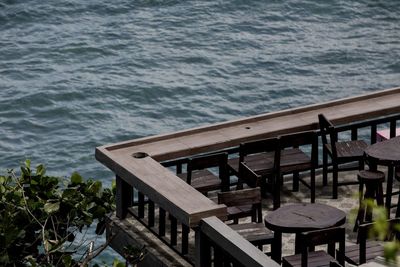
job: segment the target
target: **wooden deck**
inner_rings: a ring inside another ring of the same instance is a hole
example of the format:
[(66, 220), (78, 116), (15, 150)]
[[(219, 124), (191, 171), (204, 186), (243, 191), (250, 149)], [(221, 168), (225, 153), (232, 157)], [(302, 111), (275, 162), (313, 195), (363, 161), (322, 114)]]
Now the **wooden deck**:
[(197, 225), (201, 218), (212, 216), (223, 218), (226, 214), (226, 207), (222, 205), (217, 205), (181, 180), (177, 178), (175, 174), (163, 167), (159, 162), (162, 161), (235, 146), (244, 141), (253, 140), (273, 136), (280, 134), (317, 128), (317, 115), (322, 112), (335, 123), (347, 123), (358, 120), (369, 119), (400, 112), (400, 88), (394, 88), (370, 94), (287, 110), (264, 114), (256, 116), (173, 133), (143, 138), (110, 145), (101, 146), (96, 148), (96, 158), (124, 180), (129, 185), (139, 187), (141, 192), (157, 202), (165, 210), (175, 215), (177, 219), (186, 225), (192, 227)]

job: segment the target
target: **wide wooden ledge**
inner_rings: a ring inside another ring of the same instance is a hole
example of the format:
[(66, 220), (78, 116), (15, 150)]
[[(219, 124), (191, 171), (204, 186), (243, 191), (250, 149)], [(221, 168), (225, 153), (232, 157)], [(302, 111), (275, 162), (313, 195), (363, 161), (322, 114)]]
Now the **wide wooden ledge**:
[[(149, 137), (102, 146), (96, 148), (96, 158), (133, 186), (139, 186), (141, 192), (147, 195), (156, 203), (161, 203), (167, 211), (171, 211), (184, 223), (191, 226), (196, 225), (201, 218), (213, 215), (223, 217), (226, 211), (225, 206), (218, 206), (178, 178), (173, 173), (161, 166), (158, 162), (239, 145), (241, 142), (274, 136), (284, 133), (314, 129), (318, 127), (318, 114), (322, 113), (335, 123), (346, 123), (388, 115), (400, 112), (400, 87), (377, 92), (329, 102), (275, 112), (191, 129), (173, 133)], [(139, 158), (131, 156), (136, 154)], [(149, 155), (143, 158), (139, 156)]]
[(400, 87), (396, 88), (384, 90), (369, 94), (322, 103), (298, 108), (290, 109), (225, 122), (162, 135), (147, 137), (99, 147), (98, 150), (104, 149), (114, 155), (128, 156), (136, 152), (145, 152), (158, 161), (162, 161), (187, 156), (237, 145), (241, 142), (254, 139), (268, 137), (287, 132), (304, 130), (317, 129), (318, 123), (317, 115), (322, 112), (331, 120), (335, 123), (345, 123), (364, 119), (377, 117), (400, 112)]

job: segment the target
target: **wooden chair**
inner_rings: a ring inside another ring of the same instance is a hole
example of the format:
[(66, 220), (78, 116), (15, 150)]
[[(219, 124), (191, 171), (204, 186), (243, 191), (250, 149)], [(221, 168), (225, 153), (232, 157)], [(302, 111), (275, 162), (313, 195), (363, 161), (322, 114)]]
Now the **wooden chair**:
[[(252, 188), (226, 192), (218, 192), (218, 204), (225, 204), (228, 208), (228, 220), (233, 220), (235, 224), (231, 224), (230, 227), (241, 235), (247, 240), (262, 250), (262, 245), (271, 244), (273, 240), (273, 233), (265, 227), (262, 221), (262, 200), (260, 188)], [(251, 217), (251, 222), (243, 223), (238, 223), (240, 218), (244, 218), (247, 217)], [(242, 212), (242, 206), (251, 206), (250, 212)]]
[[(208, 192), (216, 190), (229, 191), (229, 177), (227, 167), (227, 161), (228, 157), (227, 153), (218, 153), (193, 157), (188, 159), (187, 168), (187, 172), (178, 174), (177, 175), (203, 194), (207, 195)], [(218, 176), (208, 169), (218, 167)]]
[(332, 193), (333, 198), (336, 199), (337, 195), (338, 186), (354, 184), (358, 184), (358, 181), (344, 182), (338, 182), (338, 172), (343, 170), (349, 170), (349, 168), (343, 167), (343, 164), (358, 161), (359, 170), (362, 170), (364, 166), (363, 159), (363, 155), (364, 151), (367, 146), (366, 142), (362, 140), (338, 141), (338, 133), (334, 126), (322, 113), (318, 115), (323, 147), (323, 184), (327, 186), (328, 166), (328, 156), (330, 157), (332, 165), (332, 174), (333, 178)]
[[(274, 165), (276, 155), (275, 155), (278, 145), (278, 138), (270, 138), (242, 143), (241, 143), (239, 147), (239, 157), (228, 159), (228, 167), (231, 174), (236, 175), (239, 179), (238, 188), (241, 188), (242, 183), (245, 182), (246, 183), (250, 181), (245, 178), (240, 176), (244, 175), (240, 173), (240, 163), (245, 162), (248, 167), (253, 171), (262, 177), (263, 181), (260, 180), (260, 185), (261, 189), (263, 197), (268, 189), (273, 190), (272, 188), (267, 188), (267, 185), (273, 185)], [(253, 187), (256, 185), (248, 184)]]
[[(359, 225), (358, 232), (358, 244), (347, 246), (345, 249), (345, 255), (344, 257), (345, 261), (353, 265), (360, 265), (369, 261), (373, 260), (378, 256), (383, 256), (384, 250), (382, 243), (369, 239), (369, 234), (372, 227), (375, 223), (368, 223)], [(393, 238), (399, 239), (400, 236), (396, 226), (400, 223), (400, 218), (395, 218), (387, 221), (389, 224), (386, 240), (393, 240)]]
[[(318, 137), (316, 131), (306, 131), (304, 132), (300, 132), (289, 134), (279, 136), (279, 142), (278, 151), (280, 154), (279, 162), (275, 176), (279, 180), (275, 181), (276, 186), (274, 189), (276, 194), (279, 194), (279, 188), (281, 176), (288, 173), (293, 173), (293, 191), (299, 191), (299, 181), (311, 190), (311, 203), (315, 203), (315, 170), (318, 166)], [(310, 183), (307, 182), (299, 176), (299, 172), (307, 171), (310, 170)], [(273, 206), (280, 207), (280, 197), (275, 196), (278, 202)], [(302, 148), (308, 148), (310, 151), (309, 155), (302, 150)]]
[[(315, 202), (315, 169), (318, 164), (318, 151), (317, 153), (318, 144), (317, 133), (314, 131), (308, 131), (279, 136), (278, 138), (272, 138), (244, 143), (239, 146), (239, 158), (228, 160), (228, 166), (238, 174), (239, 180), (245, 182), (250, 186), (260, 186), (264, 196), (268, 188), (272, 192), (274, 209), (280, 208), (280, 191), (281, 175), (290, 173), (294, 173), (293, 180), (293, 187), (294, 191), (298, 190), (300, 181), (311, 189), (311, 202)], [(243, 161), (247, 167), (255, 173), (261, 176), (256, 183), (250, 181), (240, 170), (236, 172), (236, 164), (240, 164)], [(307, 170), (311, 170), (311, 181), (309, 185), (304, 179), (300, 179), (298, 173)], [(308, 144), (311, 148), (311, 156), (309, 156), (300, 149), (299, 146), (304, 146)]]
[[(331, 261), (337, 261), (340, 265), (344, 266), (345, 237), (345, 229), (341, 227), (334, 227), (336, 228), (331, 228), (307, 232), (299, 234), (301, 244), (303, 244), (301, 254), (294, 255), (285, 257), (282, 258), (282, 266), (286, 267), (293, 266), (291, 267), (299, 266), (304, 267), (311, 266), (309, 267), (320, 266), (330, 266)], [(328, 253), (324, 251), (310, 251), (316, 246), (326, 244), (328, 245)], [(336, 254), (336, 259), (335, 256), (335, 244), (339, 242), (339, 249)]]

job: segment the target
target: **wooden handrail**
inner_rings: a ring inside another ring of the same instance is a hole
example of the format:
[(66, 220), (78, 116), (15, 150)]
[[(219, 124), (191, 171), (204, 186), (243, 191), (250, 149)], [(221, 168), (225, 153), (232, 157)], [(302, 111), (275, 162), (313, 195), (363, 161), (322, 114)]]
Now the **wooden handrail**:
[(330, 120), (336, 124), (342, 124), (365, 119), (388, 115), (400, 112), (400, 88), (395, 88), (369, 94), (312, 105), (275, 112), (268, 113), (256, 116), (220, 123), (162, 135), (152, 136), (104, 146), (102, 147), (109, 151), (121, 155), (129, 155), (135, 152), (145, 152), (158, 161), (163, 161), (176, 158), (189, 156), (210, 151), (220, 150), (221, 149), (238, 145), (241, 142), (274, 136), (285, 133), (317, 129), (318, 125), (317, 114), (322, 113), (328, 116)]
[[(139, 189), (141, 193), (147, 196), (162, 208), (170, 213), (182, 223), (190, 227), (196, 226), (202, 217), (216, 216), (224, 220), (226, 219), (226, 205), (218, 205), (206, 197), (182, 180), (169, 170), (150, 157), (138, 158), (134, 158), (131, 156), (127, 158), (119, 158), (114, 162), (110, 168), (119, 176), (131, 186)], [(103, 151), (98, 158), (101, 161), (105, 159), (115, 159), (111, 156), (107, 157), (109, 151)]]
[(196, 259), (197, 261), (195, 266), (197, 267), (212, 266), (205, 262), (209, 257), (200, 254), (205, 253), (209, 253), (210, 250), (206, 248), (204, 250), (200, 251), (204, 246), (200, 235), (204, 235), (220, 248), (224, 250), (227, 254), (231, 256), (238, 262), (244, 266), (253, 267), (277, 267), (280, 265), (265, 255), (262, 251), (258, 250), (255, 246), (246, 240), (222, 221), (215, 217), (210, 217), (202, 220), (200, 224), (199, 233), (197, 233), (196, 237), (198, 244), (196, 247), (199, 251), (197, 252), (198, 256)]

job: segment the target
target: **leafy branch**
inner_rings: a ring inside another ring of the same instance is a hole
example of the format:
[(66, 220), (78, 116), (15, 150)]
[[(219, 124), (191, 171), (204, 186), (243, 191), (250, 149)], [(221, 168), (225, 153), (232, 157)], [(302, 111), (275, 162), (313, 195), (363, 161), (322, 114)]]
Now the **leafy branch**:
[[(85, 180), (77, 173), (73, 173), (68, 180), (59, 177), (47, 176), (45, 167), (40, 164), (32, 171), (31, 163), (28, 159), (22, 167), (19, 177), (14, 170), (10, 170), (4, 175), (0, 175), (0, 266), (54, 266), (58, 265), (69, 266), (85, 266), (107, 246), (111, 239), (98, 248), (83, 249), (82, 247), (84, 241), (76, 246), (76, 234), (87, 231), (93, 224), (97, 222), (96, 233), (103, 234), (104, 230), (106, 214), (115, 210), (115, 189), (103, 188), (101, 182), (90, 179)], [(85, 255), (81, 263), (73, 254), (82, 249)], [(70, 247), (76, 247), (72, 252)]]

